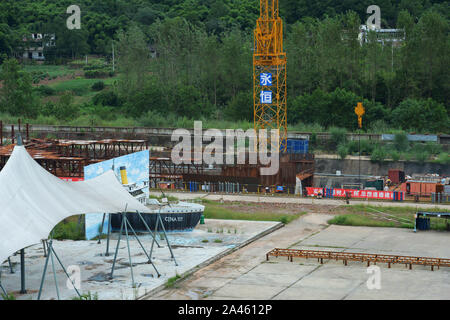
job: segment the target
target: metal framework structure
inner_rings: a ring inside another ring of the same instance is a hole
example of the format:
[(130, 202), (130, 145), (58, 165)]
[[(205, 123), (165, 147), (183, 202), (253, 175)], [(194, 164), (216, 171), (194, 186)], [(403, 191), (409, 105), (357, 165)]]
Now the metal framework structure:
[(174, 164), (170, 158), (156, 157), (150, 157), (149, 171), (150, 183), (150, 188), (157, 188), (159, 182), (165, 181), (182, 182), (184, 175), (202, 175), (204, 170), (203, 164), (196, 164), (194, 160), (195, 159), (191, 159), (190, 164)]
[(450, 267), (450, 259), (425, 257), (404, 256), (377, 254), (358, 253), (344, 252), (322, 251), (307, 250), (284, 249), (275, 248), (266, 254), (266, 260), (268, 261), (270, 255), (275, 257), (282, 256), (287, 257), (292, 263), (293, 257), (304, 258), (317, 258), (323, 265), (323, 259), (332, 260), (342, 260), (345, 265), (350, 261), (366, 262), (369, 267), (371, 262), (375, 263), (379, 262), (388, 264), (388, 268), (390, 268), (392, 264), (404, 264), (411, 269), (413, 264), (418, 265), (431, 266), (431, 270), (433, 271), (435, 266), (440, 267)]
[(279, 15), (279, 11), (278, 0), (260, 0), (260, 16), (257, 20), (254, 35), (253, 78), (254, 116), (254, 126), (256, 133), (260, 129), (280, 129), (280, 142), (279, 140), (280, 151), (286, 151), (287, 143), (287, 116), (286, 93), (286, 65), (287, 61), (286, 54), (283, 50), (283, 23)]
[[(146, 150), (148, 147), (146, 140), (126, 140), (122, 139), (90, 140), (85, 141), (75, 140), (28, 139), (24, 144), (31, 156), (43, 167), (51, 173), (59, 177), (83, 177), (84, 173), (83, 170), (84, 166), (101, 161), (110, 159), (135, 152)], [(4, 146), (0, 146), (0, 170), (3, 168), (13, 151), (15, 144), (12, 144)]]

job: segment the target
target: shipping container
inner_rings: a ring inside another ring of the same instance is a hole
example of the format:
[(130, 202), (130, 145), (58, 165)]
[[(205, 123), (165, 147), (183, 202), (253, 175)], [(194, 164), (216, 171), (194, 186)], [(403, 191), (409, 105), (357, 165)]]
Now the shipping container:
[(365, 186), (365, 188), (374, 188), (379, 191), (383, 191), (384, 189), (384, 181), (382, 179), (378, 179), (376, 180), (372, 180), (366, 181)]
[(389, 169), (388, 172), (388, 176), (391, 181), (395, 184), (399, 184), (405, 182), (405, 175), (404, 171), (397, 169)]
[(432, 194), (432, 193), (441, 192), (443, 191), (443, 187), (441, 184), (433, 182), (421, 181), (412, 181), (410, 180), (402, 184), (401, 189), (403, 191), (408, 195), (417, 195), (428, 196)]

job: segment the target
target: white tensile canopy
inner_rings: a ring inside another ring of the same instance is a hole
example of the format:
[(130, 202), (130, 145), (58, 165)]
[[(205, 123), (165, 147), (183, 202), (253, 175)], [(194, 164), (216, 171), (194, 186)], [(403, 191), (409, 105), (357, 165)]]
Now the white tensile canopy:
[(16, 146), (10, 158), (0, 173), (0, 264), (16, 251), (38, 243), (43, 239), (47, 239), (52, 229), (65, 218), (78, 214), (101, 213), (119, 213), (124, 211), (148, 213), (151, 211), (135, 199), (125, 190), (112, 171), (108, 171), (102, 175), (90, 180), (81, 182), (66, 182), (48, 172), (43, 168), (31, 157), (23, 146)]

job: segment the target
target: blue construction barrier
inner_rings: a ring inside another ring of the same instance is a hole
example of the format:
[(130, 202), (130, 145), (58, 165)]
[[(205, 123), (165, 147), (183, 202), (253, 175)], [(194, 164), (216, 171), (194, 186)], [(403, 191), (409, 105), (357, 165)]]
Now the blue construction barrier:
[(323, 188), (324, 192), (323, 190), (323, 197), (326, 198), (333, 198), (333, 194), (334, 190), (333, 188)]
[(404, 199), (404, 193), (400, 191), (394, 191), (393, 194), (393, 200), (396, 201), (403, 201)]
[(288, 139), (286, 145), (286, 152), (290, 154), (304, 154), (308, 153), (309, 144), (309, 140), (302, 140)]

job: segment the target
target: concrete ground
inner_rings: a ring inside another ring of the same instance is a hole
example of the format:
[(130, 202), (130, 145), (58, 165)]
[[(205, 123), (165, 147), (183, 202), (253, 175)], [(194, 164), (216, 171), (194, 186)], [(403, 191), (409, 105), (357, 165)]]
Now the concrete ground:
[[(330, 205), (341, 205), (345, 204), (345, 201), (341, 199), (316, 199), (312, 197), (305, 198), (292, 195), (277, 196), (273, 195), (257, 194), (222, 194), (198, 192), (165, 192), (166, 196), (172, 196), (176, 197), (180, 200), (191, 200), (200, 198), (208, 200), (219, 201), (234, 201), (245, 202), (268, 203), (278, 203), (301, 204)], [(350, 204), (361, 204), (385, 207), (416, 207), (424, 209), (434, 209), (439, 208), (448, 210), (450, 209), (450, 205), (446, 204), (418, 203), (371, 200), (350, 200)], [(161, 192), (150, 192), (151, 195), (161, 196)]]
[(375, 274), (369, 274), (366, 263), (350, 262), (345, 267), (341, 261), (324, 261), (323, 265), (319, 264), (316, 259), (294, 259), (292, 263), (282, 257), (265, 260), (265, 254), (275, 247), (282, 248), (377, 253), (450, 258), (450, 232), (429, 231), (415, 233), (409, 229), (329, 226), (325, 223), (332, 215), (318, 214), (309, 214), (266, 236), (198, 271), (174, 288), (166, 289), (155, 294), (146, 296), (145, 299), (221, 299), (228, 300), (251, 299), (428, 299), (450, 299), (450, 268), (441, 268), (431, 272), (430, 267), (414, 266), (411, 271), (403, 265), (393, 265), (390, 269), (384, 264), (378, 264), (379, 270), (380, 288), (369, 288), (367, 283), (372, 284)]
[[(165, 285), (168, 279), (178, 274), (181, 275), (190, 273), (200, 265), (205, 264), (253, 240), (264, 233), (282, 226), (279, 222), (264, 222), (205, 219), (205, 225), (199, 225), (192, 232), (176, 233), (169, 233), (169, 237), (178, 266), (173, 261), (165, 241), (157, 237), (162, 247), (154, 246), (153, 263), (161, 274), (160, 279), (137, 242), (134, 238), (130, 238), (130, 244), (136, 288), (132, 288), (132, 283), (126, 241), (122, 238), (113, 280), (107, 279), (111, 269), (118, 235), (114, 233), (110, 245), (110, 254), (107, 258), (104, 254), (106, 249), (106, 239), (100, 245), (95, 241), (54, 241), (54, 249), (66, 268), (72, 267), (79, 268), (81, 277), (81, 287), (80, 292), (84, 294), (88, 293), (97, 294), (99, 299), (129, 300), (134, 299)], [(2, 283), (6, 290), (20, 300), (36, 299), (45, 262), (42, 245), (36, 245), (26, 249), (26, 282), (27, 294), (20, 294), (20, 255), (11, 257), (15, 272), (11, 274), (7, 263), (1, 264), (2, 278)], [(67, 288), (67, 280), (60, 265), (56, 265), (57, 281), (61, 299), (71, 299), (77, 296), (75, 290)], [(49, 263), (43, 292), (42, 299), (56, 299), (57, 297), (51, 263)], [(149, 252), (151, 244), (151, 239), (149, 235), (141, 235), (140, 240)]]

